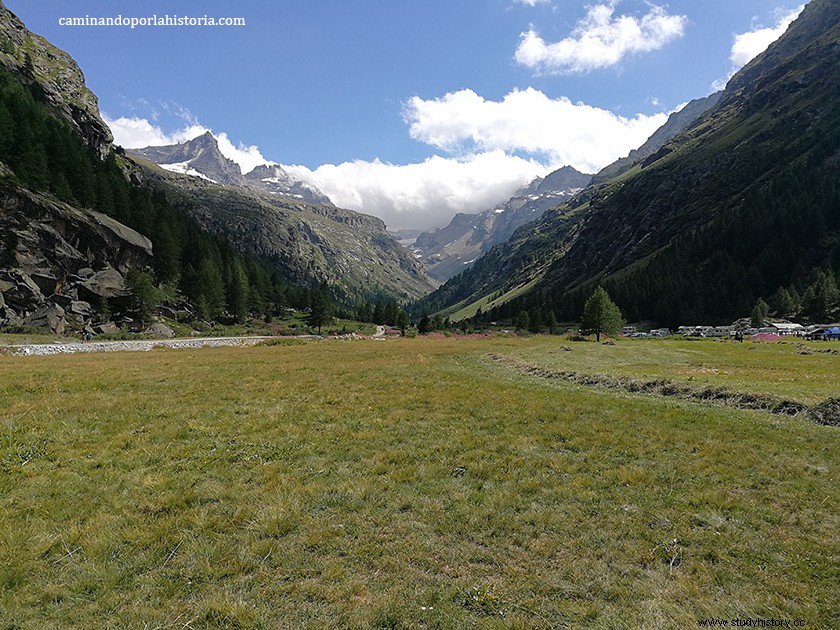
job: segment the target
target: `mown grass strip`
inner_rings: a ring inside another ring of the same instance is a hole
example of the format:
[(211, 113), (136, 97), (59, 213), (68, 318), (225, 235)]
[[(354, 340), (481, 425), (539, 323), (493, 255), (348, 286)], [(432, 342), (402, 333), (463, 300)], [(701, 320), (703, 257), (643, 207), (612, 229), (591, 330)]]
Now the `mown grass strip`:
[(584, 374), (573, 371), (555, 371), (497, 354), (490, 354), (490, 359), (526, 374), (546, 379), (568, 381), (576, 384), (607, 389), (669, 397), (674, 397), (703, 402), (712, 402), (738, 409), (756, 409), (784, 415), (806, 415), (821, 424), (834, 425), (840, 424), (840, 419), (830, 411), (836, 404), (826, 401), (818, 407), (824, 411), (819, 414), (811, 413), (809, 408), (801, 403), (772, 396), (733, 391), (723, 387), (706, 386), (698, 388), (664, 379), (649, 380), (617, 377), (603, 374)]

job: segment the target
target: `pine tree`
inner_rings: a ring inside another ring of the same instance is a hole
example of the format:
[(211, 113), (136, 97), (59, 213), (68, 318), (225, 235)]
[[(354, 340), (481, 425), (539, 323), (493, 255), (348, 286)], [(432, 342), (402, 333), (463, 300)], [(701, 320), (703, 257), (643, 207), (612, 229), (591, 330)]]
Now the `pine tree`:
[(788, 290), (783, 287), (779, 287), (772, 298), (770, 303), (774, 310), (777, 317), (785, 317), (794, 313), (795, 306), (793, 298)]
[(430, 332), (431, 326), (431, 321), (428, 315), (424, 315), (420, 320), (418, 324), (418, 331), (421, 335)]
[(521, 310), (516, 319), (516, 330), (524, 332), (528, 330), (530, 326), (530, 318), (527, 311)]
[(618, 333), (623, 325), (623, 319), (620, 311), (617, 306), (611, 299), (606, 290), (598, 286), (586, 302), (584, 306), (581, 322), (581, 331), (584, 335), (595, 334), (599, 342), (601, 334), (609, 335)]
[(216, 319), (223, 311), (225, 302), (224, 297), (224, 288), (221, 273), (212, 258), (206, 257), (201, 260), (192, 293), (199, 308), (199, 315), (206, 319)]
[(227, 302), (235, 323), (242, 323), (247, 319), (249, 310), (249, 284), (247, 275), (240, 261), (236, 259), (231, 266), (227, 294)]
[(155, 287), (151, 276), (146, 273), (133, 269), (128, 272), (126, 279), (126, 284), (130, 302), (130, 310), (133, 317), (141, 322), (144, 326), (151, 318), (160, 296), (159, 292)]
[(402, 336), (405, 336), (407, 328), (411, 325), (411, 321), (409, 316), (404, 310), (400, 309), (397, 315), (396, 325), (399, 329)]
[(548, 314), (546, 318), (546, 323), (549, 333), (553, 335), (557, 333), (558, 327), (558, 323), (555, 315), (553, 310), (549, 310)]
[(831, 312), (838, 302), (838, 290), (833, 275), (817, 269), (814, 273), (815, 279), (807, 288), (802, 298), (802, 308), (804, 313), (815, 321), (827, 321), (830, 317)]
[(325, 282), (320, 287), (312, 292), (309, 314), (307, 318), (307, 325), (313, 328), (317, 328), (319, 336), (323, 325), (331, 321), (334, 309), (328, 286)]
[(769, 307), (765, 301), (761, 298), (759, 298), (754, 305), (751, 315), (751, 326), (755, 328), (760, 328), (764, 326), (769, 314)]

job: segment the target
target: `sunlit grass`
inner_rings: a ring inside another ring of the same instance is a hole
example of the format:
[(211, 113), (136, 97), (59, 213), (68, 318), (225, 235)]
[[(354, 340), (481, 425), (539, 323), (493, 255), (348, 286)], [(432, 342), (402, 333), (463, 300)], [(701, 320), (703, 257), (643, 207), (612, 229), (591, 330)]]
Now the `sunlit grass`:
[[(840, 555), (836, 431), (804, 420), (541, 381), (487, 359), (490, 352), (547, 362), (575, 357), (578, 371), (631, 370), (607, 352), (623, 349), (584, 343), (556, 355), (557, 339), (454, 339), (309, 343), (304, 345), (41, 357), (0, 357), (0, 628), (180, 627), (594, 627), (689, 627), (706, 617), (765, 616), (808, 619), (814, 628), (836, 624)], [(796, 375), (823, 371), (823, 355), (803, 355)], [(741, 365), (726, 349), (720, 360)]]
[(670, 339), (620, 339), (613, 345), (561, 342), (532, 344), (512, 354), (540, 366), (552, 369), (578, 371), (587, 374), (605, 374), (643, 379), (664, 378), (701, 387), (706, 385), (727, 387), (737, 391), (776, 396), (810, 404), (838, 395), (836, 374), (840, 368), (840, 344), (831, 342), (804, 342), (793, 338), (776, 342), (752, 342), (738, 343), (726, 340), (684, 340), (677, 337)]

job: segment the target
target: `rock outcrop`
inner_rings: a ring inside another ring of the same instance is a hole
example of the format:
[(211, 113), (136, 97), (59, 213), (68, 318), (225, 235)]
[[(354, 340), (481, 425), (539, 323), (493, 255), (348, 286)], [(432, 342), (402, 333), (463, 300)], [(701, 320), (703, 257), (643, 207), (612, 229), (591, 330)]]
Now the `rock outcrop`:
[(124, 294), (124, 276), (131, 268), (144, 268), (152, 258), (152, 244), (146, 237), (107, 216), (95, 211), (75, 208), (47, 196), (6, 184), (0, 184), (0, 319), (0, 326), (18, 324), (47, 327), (58, 333), (63, 332), (69, 315), (84, 321), (92, 316), (91, 303), (100, 303), (104, 299), (118, 298)]

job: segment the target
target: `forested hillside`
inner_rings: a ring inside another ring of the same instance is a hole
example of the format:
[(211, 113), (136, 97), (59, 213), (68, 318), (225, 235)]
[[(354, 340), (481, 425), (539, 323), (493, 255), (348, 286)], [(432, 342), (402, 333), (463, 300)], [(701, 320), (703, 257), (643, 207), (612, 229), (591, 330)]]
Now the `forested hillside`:
[[(102, 160), (94, 148), (86, 145), (69, 123), (55, 115), (43, 98), (36, 81), (26, 86), (7, 70), (0, 69), (0, 160), (12, 171), (3, 178), (2, 189), (11, 190), (19, 186), (33, 191), (47, 193), (74, 207), (93, 208), (147, 236), (153, 244), (151, 267), (155, 283), (183, 293), (198, 309), (200, 317), (213, 318), (227, 312), (240, 319), (251, 313), (262, 315), (273, 312), (284, 305), (305, 306), (311, 289), (305, 286), (295, 287), (254, 259), (247, 259), (235, 253), (230, 245), (202, 231), (195, 222), (173, 209), (163, 196), (154, 194), (139, 183), (138, 170), (117, 149)], [(17, 267), (15, 231), (8, 231), (2, 236), (2, 266)], [(56, 273), (74, 273), (74, 269), (54, 269)]]
[(604, 285), (630, 320), (650, 319), (665, 325), (724, 322), (747, 315), (759, 298), (769, 302), (778, 316), (797, 315), (817, 320), (834, 319), (837, 302), (835, 276), (840, 270), (840, 114), (840, 75), (835, 71), (840, 57), (840, 5), (830, 0), (813, 0), (781, 38), (731, 80), (717, 106), (698, 123), (622, 175), (587, 192), (583, 197), (544, 215), (543, 219), (521, 231), (420, 304), (429, 310), (446, 309), (481, 299), (496, 291), (511, 297), (482, 314), (492, 320), (535, 309), (564, 320), (578, 317), (584, 301), (597, 284)]

